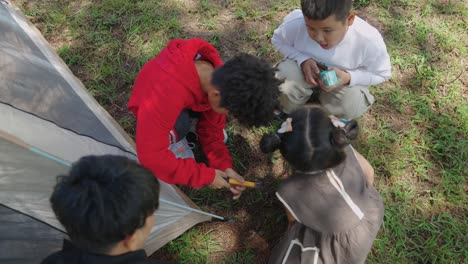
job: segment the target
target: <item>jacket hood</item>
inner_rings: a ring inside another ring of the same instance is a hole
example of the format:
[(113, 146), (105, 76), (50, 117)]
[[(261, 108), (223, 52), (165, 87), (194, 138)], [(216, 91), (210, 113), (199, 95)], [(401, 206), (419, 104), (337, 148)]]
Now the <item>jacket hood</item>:
[[(203, 60), (206, 60), (213, 64), (215, 68), (222, 66), (223, 64), (216, 49), (209, 43), (201, 39), (196, 38), (191, 40), (174, 39), (165, 47), (155, 59), (156, 66), (161, 70), (167, 73), (172, 78), (193, 94), (194, 102), (193, 106), (200, 106), (207, 105), (207, 101), (206, 94), (201, 90), (200, 81), (194, 62), (195, 58), (199, 54)], [(208, 110), (201, 107), (202, 109), (191, 109), (197, 111), (201, 111)]]

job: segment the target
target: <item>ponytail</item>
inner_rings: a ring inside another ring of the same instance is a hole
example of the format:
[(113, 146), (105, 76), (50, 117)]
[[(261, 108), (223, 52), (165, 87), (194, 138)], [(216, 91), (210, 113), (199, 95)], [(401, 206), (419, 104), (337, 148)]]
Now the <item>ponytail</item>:
[(345, 126), (343, 127), (334, 127), (331, 134), (331, 138), (330, 140), (332, 145), (341, 148), (349, 144), (350, 141), (356, 139), (359, 133), (359, 128), (358, 123), (354, 120), (350, 120), (352, 121), (347, 122)]
[(292, 118), (287, 118), (280, 126), (276, 133), (264, 135), (261, 140), (260, 145), (261, 151), (264, 153), (269, 153), (275, 151), (280, 146), (283, 136), (287, 133), (292, 132), (293, 129), (292, 124)]
[(357, 121), (353, 120), (350, 120), (345, 126), (346, 137), (350, 140), (355, 140), (358, 136), (360, 130), (358, 125)]
[(263, 136), (260, 142), (260, 148), (263, 153), (270, 153), (274, 151), (280, 147), (281, 141), (282, 133), (273, 133), (271, 134), (267, 134)]

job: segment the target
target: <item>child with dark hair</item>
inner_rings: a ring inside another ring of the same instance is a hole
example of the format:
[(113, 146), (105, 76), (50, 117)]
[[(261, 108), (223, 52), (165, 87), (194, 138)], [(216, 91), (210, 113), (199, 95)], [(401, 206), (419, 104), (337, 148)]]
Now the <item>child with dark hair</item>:
[(62, 250), (51, 255), (41, 262), (44, 264), (78, 264), (111, 263), (115, 264), (134, 263), (164, 263), (148, 259), (143, 249), (145, 239), (149, 235), (154, 222), (154, 214), (159, 205), (159, 182), (150, 171), (125, 157), (106, 155), (108, 156), (85, 156), (73, 165), (68, 175), (59, 176), (58, 181), (50, 198), (51, 205), (56, 216), (68, 233), (70, 240), (65, 240)]
[(313, 93), (318, 91), (318, 99), (320, 103), (328, 113), (339, 118), (354, 119), (364, 114), (374, 102), (374, 97), (370, 94), (368, 86), (379, 84), (391, 78), (391, 65), (384, 41), (378, 30), (356, 15), (352, 9), (352, 0), (301, 0), (302, 10), (295, 10), (285, 17), (283, 22), (275, 31), (272, 38), (272, 42), (275, 48), (286, 57), (277, 64), (278, 78), (286, 80), (280, 88), (282, 109), (285, 113), (289, 113), (307, 103)]
[[(266, 62), (252, 55), (242, 54), (234, 57), (223, 64), (215, 48), (209, 43), (201, 39), (192, 39), (188, 40), (174, 39), (158, 55), (144, 66), (135, 82), (128, 106), (137, 119), (136, 138), (136, 146), (140, 162), (149, 169), (162, 180), (171, 184), (179, 184), (200, 187), (208, 185), (213, 188), (229, 188), (236, 200), (245, 188), (233, 186), (227, 183), (226, 178), (233, 178), (240, 181), (245, 181), (233, 168), (231, 157), (224, 141), (226, 137), (224, 130), (227, 114), (237, 118), (240, 122), (249, 126), (257, 126), (264, 125), (273, 118), (273, 111), (278, 103), (280, 81), (275, 78), (275, 70)], [(195, 161), (194, 156), (185, 137), (196, 119), (196, 134), (210, 166)]]
[(275, 248), (269, 262), (274, 263), (364, 263), (382, 223), (384, 210), (381, 197), (372, 185), (374, 172), (368, 161), (349, 145), (349, 141), (357, 137), (358, 127), (354, 119), (345, 125), (336, 119), (331, 119), (324, 110), (318, 107), (308, 107), (294, 111), (282, 125), (277, 133), (264, 135), (260, 144), (261, 150), (266, 153), (271, 152), (279, 148), (283, 156), (292, 168), (292, 174), (283, 180), (276, 194), (285, 207), (289, 223), (287, 232)]

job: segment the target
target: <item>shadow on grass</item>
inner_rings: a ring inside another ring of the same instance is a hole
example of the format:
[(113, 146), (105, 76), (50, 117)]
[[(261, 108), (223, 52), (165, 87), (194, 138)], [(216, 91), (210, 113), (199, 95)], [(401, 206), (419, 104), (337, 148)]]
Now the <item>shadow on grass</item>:
[[(403, 3), (412, 1), (384, 1), (393, 5), (378, 8), (382, 1), (364, 1), (357, 1), (369, 11), (375, 7), (385, 21), (378, 21), (392, 56), (395, 78), (374, 90), (377, 102), (364, 119), (364, 131), (356, 148), (374, 164), (378, 178), (376, 184), (384, 199), (387, 207), (384, 226), (375, 243), (368, 263), (422, 263), (448, 261), (456, 262), (467, 255), (463, 251), (463, 231), (468, 229), (464, 215), (466, 211), (466, 173), (465, 164), (467, 159), (466, 117), (463, 113), (463, 89), (457, 81), (447, 86), (440, 77), (449, 74), (445, 67), (450, 65), (450, 61), (441, 64), (433, 59), (443, 60), (438, 53), (452, 49), (438, 47), (439, 43), (432, 41), (431, 23), (416, 25), (408, 19), (419, 10)], [(152, 58), (174, 37), (203, 37), (219, 49), (222, 58), (226, 59), (240, 52), (248, 52), (266, 57), (273, 62), (278, 58), (270, 44), (271, 31), (275, 28), (270, 24), (279, 23), (283, 16), (270, 19), (266, 16), (252, 14), (245, 8), (231, 10), (235, 15), (226, 19), (219, 28), (191, 31), (181, 23), (194, 15), (179, 5), (171, 5), (174, 1), (142, 1), (106, 0), (88, 5), (89, 1), (56, 1), (40, 3), (38, 8), (30, 8), (29, 16), (36, 17), (39, 27), (47, 39), (54, 44), (63, 59), (94, 96), (131, 135), (135, 134), (135, 119), (125, 108), (135, 78), (144, 63)], [(201, 231), (230, 229), (233, 239), (230, 250), (256, 253), (256, 263), (264, 262), (271, 248), (284, 231), (286, 223), (282, 207), (274, 195), (278, 182), (274, 178), (275, 172), (273, 166), (257, 148), (258, 137), (252, 137), (239, 127), (240, 133), (232, 133), (231, 149), (235, 158), (235, 168), (248, 179), (264, 178), (264, 190), (246, 190), (238, 202), (231, 201), (229, 191), (217, 191), (206, 188), (198, 189), (182, 188), (204, 210), (219, 214), (239, 217), (239, 222), (234, 224), (206, 223), (194, 228)], [(437, 1), (432, 5), (438, 14), (461, 14), (455, 5), (446, 5), (445, 1)], [(233, 8), (236, 1), (218, 0), (202, 14)], [(198, 6), (211, 1), (192, 1)], [(278, 1), (259, 1), (270, 5)], [(173, 253), (168, 259), (177, 260)], [(206, 20), (206, 25), (217, 26)], [(281, 11), (289, 12), (289, 6)], [(257, 20), (248, 17), (258, 16)], [(202, 12), (204, 7), (197, 6)]]
[(186, 13), (179, 5), (169, 2), (152, 1), (136, 2), (121, 0), (106, 0), (93, 3), (86, 1), (64, 1), (37, 3), (30, 1), (23, 4), (27, 14), (34, 14), (39, 28), (47, 39), (53, 43), (58, 53), (67, 64), (75, 75), (80, 79), (91, 94), (123, 127), (131, 136), (135, 136), (135, 119), (126, 107), (134, 81), (139, 71), (145, 63), (155, 56), (168, 42), (172, 38), (181, 36), (180, 17)]
[[(222, 223), (216, 222), (204, 223), (197, 227), (200, 230), (206, 230), (215, 229), (212, 234), (214, 239), (221, 245), (226, 252), (215, 252), (206, 259), (210, 264), (222, 260), (228, 261), (233, 256), (238, 259), (241, 252), (249, 252), (255, 259), (255, 263), (266, 263), (271, 248), (282, 234), (286, 226), (286, 219), (281, 204), (277, 200), (275, 194), (278, 183), (266, 156), (259, 153), (258, 147), (254, 146), (239, 133), (235, 131), (230, 131), (228, 145), (231, 151), (235, 170), (244, 176), (246, 180), (255, 181), (261, 185), (254, 189), (246, 189), (239, 200), (235, 201), (231, 200), (232, 194), (227, 190), (214, 190), (207, 187), (197, 189), (184, 186), (179, 186), (203, 210), (226, 217), (231, 217), (238, 220), (234, 223)], [(197, 161), (206, 163), (206, 159), (197, 146), (196, 153)], [(235, 125), (243, 133), (246, 129)], [(229, 236), (221, 235), (228, 232)]]

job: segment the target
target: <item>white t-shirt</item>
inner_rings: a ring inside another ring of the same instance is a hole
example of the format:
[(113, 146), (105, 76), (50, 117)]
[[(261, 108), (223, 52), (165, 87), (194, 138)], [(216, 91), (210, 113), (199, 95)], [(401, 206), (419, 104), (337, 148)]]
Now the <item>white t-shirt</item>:
[(356, 16), (354, 22), (348, 29), (342, 41), (336, 46), (328, 50), (321, 48), (319, 44), (308, 35), (302, 11), (298, 9), (293, 11), (285, 17), (283, 22), (274, 32), (272, 39), (272, 43), (276, 48), (280, 52), (286, 57), (294, 60), (300, 65), (306, 60), (311, 58), (316, 61), (321, 62), (330, 67), (336, 67), (350, 73), (351, 77), (350, 85), (361, 85), (366, 86), (378, 84), (388, 80), (391, 76), (391, 70), (390, 59), (383, 39), (379, 31), (360, 18)]

